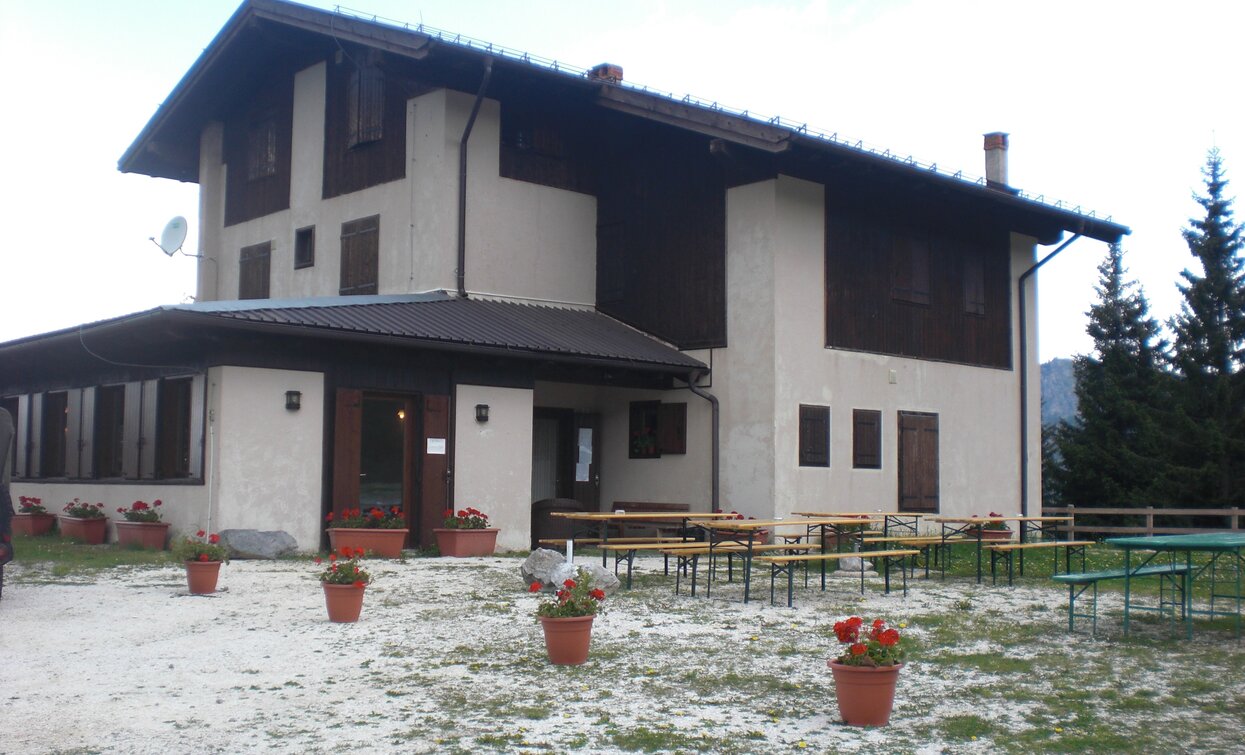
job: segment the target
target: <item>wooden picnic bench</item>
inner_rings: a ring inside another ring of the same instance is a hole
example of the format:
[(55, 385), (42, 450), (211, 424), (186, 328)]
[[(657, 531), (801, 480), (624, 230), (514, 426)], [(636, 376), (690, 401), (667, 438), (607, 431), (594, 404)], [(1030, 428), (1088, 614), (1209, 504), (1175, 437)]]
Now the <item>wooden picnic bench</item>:
[(1081, 560), (1081, 569), (1085, 570), (1087, 546), (1096, 545), (1096, 541), (1088, 540), (1051, 540), (1031, 543), (1003, 543), (985, 546), (991, 553), (991, 568), (992, 584), (997, 584), (997, 565), (999, 561), (1006, 561), (1007, 569), (1008, 585), (1013, 586), (1013, 570), (1014, 554), (1018, 552), (1023, 553), (1030, 550), (1052, 549), (1054, 557), (1053, 574), (1059, 574), (1058, 548), (1065, 547), (1065, 572), (1071, 572), (1071, 561), (1074, 553), (1079, 553)]
[[(624, 538), (614, 537), (608, 539), (608, 544), (628, 544), (632, 543), (643, 544), (666, 542), (678, 543), (683, 541), (683, 538), (675, 536), (666, 537), (628, 537)], [(579, 545), (598, 545), (606, 541), (600, 538), (542, 538), (538, 542), (543, 545), (558, 545), (565, 546), (569, 541)]]
[[(1184, 596), (1184, 578), (1190, 571), (1189, 565), (1176, 563), (1147, 565), (1130, 570), (1124, 568), (1091, 572), (1057, 574), (1052, 576), (1052, 580), (1069, 585), (1069, 632), (1074, 631), (1074, 618), (1090, 618), (1092, 622), (1091, 634), (1096, 633), (1096, 609), (1098, 593), (1097, 585), (1099, 581), (1147, 576), (1160, 576), (1160, 603), (1156, 610), (1162, 611), (1165, 607), (1179, 605), (1183, 616), (1185, 603)], [(1085, 591), (1092, 587), (1092, 613), (1075, 613), (1075, 602)], [(1165, 598), (1164, 589), (1165, 583), (1171, 586), (1173, 595), (1179, 594), (1179, 602)]]
[[(952, 535), (948, 536), (934, 535), (901, 535), (897, 536), (866, 536), (861, 540), (863, 546), (889, 544), (893, 547), (912, 549), (919, 551), (919, 555), (925, 557), (925, 577), (929, 577), (931, 561), (940, 564), (944, 577), (947, 558), (945, 553), (942, 549), (946, 547), (948, 543), (954, 543), (965, 539), (963, 535)], [(913, 572), (916, 568), (918, 556), (913, 556)]]
[[(691, 505), (686, 503), (636, 501), (614, 501), (611, 511), (624, 511), (628, 513), (668, 513), (691, 512)], [(653, 536), (665, 536), (682, 535), (680, 523), (655, 521), (641, 524), (631, 523), (620, 524), (618, 530), (620, 535), (630, 535), (642, 530), (651, 532)]]
[[(808, 551), (820, 546), (814, 543), (780, 543), (768, 544), (756, 543), (749, 545), (727, 541), (713, 544), (702, 542), (692, 542), (673, 545), (659, 550), (667, 557), (674, 555), (677, 559), (676, 578), (676, 595), (680, 590), (681, 577), (690, 564), (691, 570), (691, 594), (695, 596), (699, 556), (715, 556), (721, 554), (726, 555), (728, 560), (728, 581), (733, 581), (733, 556), (742, 555), (745, 559), (744, 569), (750, 568), (750, 564), (746, 562), (749, 553), (757, 553), (781, 551), (791, 554), (801, 551)], [(709, 572), (709, 581), (713, 579), (714, 565), (711, 561)]]
[[(770, 556), (760, 556), (757, 560), (771, 564), (771, 606), (774, 602), (775, 578), (782, 573), (786, 573), (788, 590), (788, 607), (793, 607), (793, 576), (795, 567), (801, 564), (805, 566), (805, 582), (807, 587), (807, 564), (817, 560), (822, 563), (854, 557), (883, 560), (884, 566), (884, 578), (885, 592), (889, 595), (890, 583), (890, 571), (893, 560), (898, 562), (903, 579), (903, 592), (907, 595), (906, 578), (907, 572), (903, 564), (906, 557), (917, 555), (919, 551), (911, 549), (895, 549), (852, 553), (844, 552)], [(865, 589), (865, 572), (862, 567), (860, 581), (862, 595)], [(825, 578), (823, 573), (821, 590), (825, 591)]]

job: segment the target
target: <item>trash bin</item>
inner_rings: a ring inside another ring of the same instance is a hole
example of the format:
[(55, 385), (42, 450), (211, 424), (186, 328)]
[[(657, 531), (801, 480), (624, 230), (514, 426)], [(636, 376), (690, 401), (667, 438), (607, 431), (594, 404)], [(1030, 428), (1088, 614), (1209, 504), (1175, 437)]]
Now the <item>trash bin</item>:
[(552, 512), (581, 512), (587, 510), (579, 500), (560, 498), (548, 498), (532, 503), (531, 524), (531, 548), (548, 547), (539, 545), (539, 540), (555, 538), (566, 539), (574, 536), (576, 523), (566, 519), (551, 517)]

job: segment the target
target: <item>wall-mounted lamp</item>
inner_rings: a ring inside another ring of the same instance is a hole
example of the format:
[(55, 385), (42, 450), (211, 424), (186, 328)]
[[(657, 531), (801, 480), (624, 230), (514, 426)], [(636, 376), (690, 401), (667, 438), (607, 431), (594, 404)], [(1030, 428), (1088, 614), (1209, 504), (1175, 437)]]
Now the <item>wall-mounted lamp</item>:
[(290, 390), (285, 392), (285, 409), (292, 411), (298, 411), (301, 407), (301, 392), (296, 390)]
[(477, 422), (484, 423), (488, 422), (489, 418), (489, 405), (485, 404), (477, 404), (475, 407), (475, 417)]

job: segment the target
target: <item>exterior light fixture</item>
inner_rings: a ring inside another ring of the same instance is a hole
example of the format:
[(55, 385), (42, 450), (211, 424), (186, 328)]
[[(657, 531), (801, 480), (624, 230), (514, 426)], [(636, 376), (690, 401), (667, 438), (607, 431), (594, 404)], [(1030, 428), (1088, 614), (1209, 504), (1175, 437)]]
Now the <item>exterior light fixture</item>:
[(285, 392), (285, 409), (292, 411), (298, 411), (301, 407), (301, 392), (296, 390), (290, 390)]
[(489, 418), (489, 405), (485, 404), (477, 404), (475, 407), (475, 417), (477, 422), (484, 423), (488, 422)]

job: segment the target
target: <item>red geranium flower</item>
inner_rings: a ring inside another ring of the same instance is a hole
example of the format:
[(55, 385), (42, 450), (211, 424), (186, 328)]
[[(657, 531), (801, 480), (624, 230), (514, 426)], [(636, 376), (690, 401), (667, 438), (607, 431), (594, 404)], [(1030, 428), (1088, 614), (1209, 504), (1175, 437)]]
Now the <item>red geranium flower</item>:
[(867, 651), (867, 646), (863, 643), (856, 643), (851, 646), (850, 650), (853, 656), (857, 656), (864, 655)]
[(196, 536), (201, 538), (205, 536), (205, 531), (201, 529), (197, 531)]
[(210, 556), (206, 553), (200, 553), (198, 557), (198, 561), (205, 562), (210, 561)]
[(534, 593), (539, 592), (542, 588), (542, 583), (538, 581), (533, 581), (529, 587), (529, 592)]
[(219, 543), (220, 538), (220, 534), (212, 533), (208, 538), (209, 544), (215, 544)]
[(603, 590), (599, 588), (595, 588), (590, 592), (590, 596), (594, 599), (598, 600), (602, 600), (605, 598), (605, 594)]
[(564, 586), (569, 589), (573, 589), (576, 585), (576, 582), (572, 579), (568, 579), (563, 582)]

